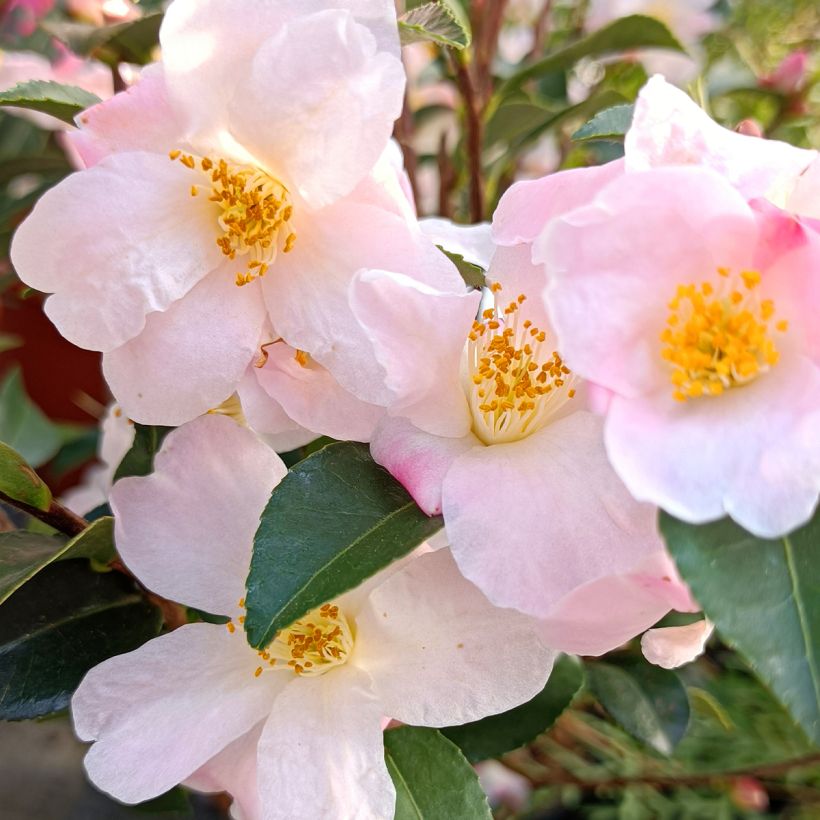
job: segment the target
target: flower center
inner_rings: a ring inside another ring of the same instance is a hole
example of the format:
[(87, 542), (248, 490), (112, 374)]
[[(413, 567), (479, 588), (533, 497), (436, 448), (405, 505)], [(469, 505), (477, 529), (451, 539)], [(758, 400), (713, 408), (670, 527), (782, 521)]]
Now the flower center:
[[(257, 652), (264, 665), (257, 667), (255, 676), (260, 676), (267, 669), (289, 670), (300, 676), (320, 675), (346, 662), (354, 644), (354, 635), (349, 621), (335, 604), (324, 604), (290, 626), (280, 631), (266, 649)], [(226, 627), (233, 634), (237, 628), (230, 620)], [(239, 622), (244, 623), (245, 617), (240, 615)], [(239, 604), (244, 608), (244, 598)]]
[[(523, 293), (501, 310), (498, 305), (483, 311), (481, 319), (474, 322), (466, 345), (467, 373), (465, 388), (473, 419), (473, 433), (487, 445), (520, 440), (542, 428), (553, 414), (569, 399), (576, 395), (572, 385), (575, 379), (557, 351), (545, 349), (546, 333), (533, 325), (531, 320), (521, 320), (520, 309), (526, 298)], [(495, 283), (490, 287), (497, 300), (502, 285)]]
[[(233, 261), (238, 255), (249, 257), (246, 269), (236, 274), (236, 285), (242, 286), (264, 275), (280, 250), (285, 254), (292, 250), (296, 237), (289, 224), (293, 213), (293, 207), (288, 190), (281, 182), (254, 166), (230, 164), (223, 159), (199, 158), (174, 149), (168, 154), (171, 160), (177, 160), (192, 170), (201, 169), (210, 187), (209, 200), (217, 204), (219, 209), (217, 224), (220, 231), (216, 243), (224, 255)], [(194, 184), (190, 188), (192, 196), (199, 196), (200, 188)]]
[[(661, 351), (662, 358), (670, 363), (674, 399), (683, 402), (691, 398), (721, 395), (726, 389), (748, 383), (778, 363), (779, 355), (768, 324), (776, 312), (772, 299), (760, 299), (757, 288), (762, 278), (757, 271), (744, 271), (733, 277), (727, 268), (718, 268), (718, 283), (687, 284), (678, 286), (675, 296), (668, 304), (670, 311), (665, 328), (660, 338), (664, 345)], [(774, 329), (782, 333), (788, 329), (788, 322), (782, 319), (774, 322)]]

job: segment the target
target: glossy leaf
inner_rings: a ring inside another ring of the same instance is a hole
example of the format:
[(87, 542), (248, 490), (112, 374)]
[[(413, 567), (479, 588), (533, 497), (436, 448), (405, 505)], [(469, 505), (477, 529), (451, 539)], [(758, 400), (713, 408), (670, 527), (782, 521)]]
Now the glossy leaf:
[(669, 755), (684, 736), (688, 725), (690, 712), (688, 699), (685, 688), (676, 673), (644, 662), (627, 662), (617, 665), (595, 661), (587, 663), (586, 669), (589, 688), (612, 717), (629, 733), (664, 755)]
[(661, 529), (679, 569), (706, 614), (715, 624), (722, 639), (742, 653), (756, 672), (770, 687), (810, 738), (820, 745), (820, 512), (810, 523), (782, 538), (769, 540), (755, 537), (729, 519), (698, 526), (680, 522), (665, 514), (661, 514)]
[(445, 728), (440, 731), (459, 747), (467, 759), (472, 763), (501, 755), (532, 741), (535, 737), (549, 729), (568, 706), (584, 684), (584, 669), (575, 657), (563, 656), (557, 662), (544, 689), (530, 701), (506, 712), (463, 725)]
[(251, 645), (264, 648), (280, 630), (304, 614), (357, 585), (398, 558), (406, 554), (443, 526), (440, 517), (428, 518), (399, 483), (371, 459), (367, 445), (344, 442), (329, 445), (296, 465), (273, 492), (256, 533), (248, 583), (246, 628)]
[(53, 561), (66, 550), (68, 542), (65, 538), (46, 535), (21, 530), (0, 533), (0, 604), (38, 572)]
[(64, 552), (60, 557), (64, 559), (69, 558), (82, 558), (91, 559), (102, 562), (109, 562), (115, 555), (114, 540), (114, 520), (110, 514), (92, 521), (87, 528), (69, 541)]
[(133, 443), (130, 449), (123, 458), (114, 475), (114, 481), (131, 476), (144, 476), (150, 474), (153, 470), (154, 457), (159, 450), (165, 437), (173, 428), (160, 426), (135, 424), (135, 434)]
[(109, 657), (133, 650), (158, 633), (161, 625), (161, 614), (139, 594), (128, 579), (117, 573), (98, 574), (90, 571), (85, 561), (64, 561), (47, 567), (3, 604), (0, 622), (0, 719), (17, 720), (43, 716), (66, 708), (73, 692), (87, 671)]
[(100, 101), (99, 97), (81, 88), (49, 81), (33, 80), (15, 85), (12, 89), (0, 93), (0, 106), (21, 108), (35, 111), (53, 116), (68, 124), (73, 124), (77, 114)]
[(573, 141), (584, 141), (600, 139), (615, 140), (622, 140), (631, 125), (635, 105), (625, 104), (612, 107), (602, 111), (597, 114), (574, 133), (572, 135)]
[(11, 499), (39, 510), (47, 510), (51, 504), (52, 496), (48, 487), (36, 473), (17, 452), (0, 441), (0, 491)]
[(489, 820), (492, 816), (486, 799), (474, 770), (456, 746), (435, 729), (406, 726), (386, 731), (384, 737), (386, 763), (396, 789), (396, 803), (395, 820)]
[(644, 47), (662, 48), (677, 51), (685, 51), (681, 45), (664, 24), (654, 18), (641, 15), (632, 15), (617, 19), (609, 25), (515, 73), (502, 86), (498, 94), (502, 97), (528, 80), (539, 78), (553, 72), (569, 68), (581, 59), (587, 57), (597, 57)]
[(445, 46), (462, 49), (469, 45), (470, 39), (468, 32), (459, 22), (451, 9), (441, 2), (429, 2), (408, 11), (400, 17), (398, 22), (401, 44), (406, 45), (418, 42), (432, 42)]
[(0, 385), (0, 440), (18, 452), (23, 459), (35, 468), (46, 462), (57, 453), (62, 443), (62, 438), (58, 429), (31, 400), (26, 393), (19, 367), (15, 366), (8, 373)]

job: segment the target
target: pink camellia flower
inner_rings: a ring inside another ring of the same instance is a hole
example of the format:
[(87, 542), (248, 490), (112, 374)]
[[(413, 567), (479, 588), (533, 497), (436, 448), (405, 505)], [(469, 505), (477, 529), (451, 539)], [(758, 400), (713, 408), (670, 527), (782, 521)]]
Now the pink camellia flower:
[(104, 353), (104, 372), (115, 396), (129, 417), (144, 423), (180, 424), (231, 396), (263, 345), (279, 337), (332, 371), (339, 360), (356, 363), (337, 376), (352, 393), (377, 383), (382, 377), (347, 306), (346, 287), (357, 268), (384, 265), (456, 288), (462, 286), (455, 267), (429, 243), (396, 200), (376, 169), (387, 149), (393, 121), (400, 111), (404, 86), (392, 0), (314, 0), (310, 2), (249, 4), (243, 0), (174, 0), (160, 30), (164, 63), (149, 68), (135, 87), (82, 114), (76, 145), (90, 168), (67, 178), (43, 197), (15, 236), (11, 256), (21, 278), (34, 288), (52, 293), (45, 310), (69, 341)]
[[(427, 513), (443, 512), (447, 536), (458, 568), (498, 606), (513, 607), (537, 618), (548, 645), (564, 650), (589, 654), (607, 652), (655, 622), (672, 607), (690, 610), (692, 603), (665, 554), (656, 526), (656, 508), (633, 500), (606, 460), (601, 419), (587, 409), (586, 388), (565, 364), (538, 296), (544, 285), (543, 273), (529, 262), (530, 245), (525, 243), (497, 248), (488, 275), (494, 300), (475, 320), (481, 294), (442, 292), (390, 271), (363, 271), (351, 288), (351, 305), (374, 345), (393, 397), (370, 445), (374, 458), (392, 472)], [(599, 176), (618, 172), (617, 167), (590, 172)], [(506, 219), (494, 227), (503, 235)]]
[(90, 778), (100, 788), (127, 804), (147, 800), (182, 782), (203, 791), (229, 791), (235, 796), (235, 816), (250, 820), (302, 817), (394, 817), (395, 791), (384, 760), (382, 728), (389, 718), (416, 725), (439, 726), (459, 724), (509, 709), (533, 697), (546, 682), (554, 657), (531, 632), (528, 618), (495, 608), (459, 574), (447, 549), (402, 560), (286, 628), (263, 651), (249, 647), (242, 629), (243, 596), (254, 531), (271, 490), (287, 472), (279, 458), (249, 431), (228, 419), (211, 414), (171, 432), (158, 455), (152, 476), (118, 481), (112, 492), (118, 550), (127, 565), (149, 589), (170, 599), (231, 618), (229, 624), (193, 623), (153, 640), (136, 651), (107, 660), (88, 673), (71, 701), (74, 724), (80, 738), (94, 743), (84, 761)]
[(615, 179), (586, 204), (553, 220), (534, 244), (533, 259), (545, 265), (549, 283), (544, 296), (567, 366), (612, 394), (606, 410), (605, 439), (610, 461), (635, 498), (655, 503), (682, 520), (701, 523), (728, 515), (761, 538), (778, 536), (806, 522), (815, 508), (820, 488), (820, 345), (817, 318), (820, 302), (820, 235), (807, 231), (795, 242), (774, 206), (754, 210), (728, 180), (709, 168), (696, 166), (637, 171)]
[(770, 88), (784, 95), (794, 95), (803, 89), (807, 81), (809, 72), (809, 53), (804, 49), (797, 49), (786, 56), (780, 63), (774, 71), (760, 79), (761, 87)]
[(641, 646), (643, 654), (650, 663), (669, 669), (680, 667), (694, 660), (704, 652), (706, 643), (714, 630), (714, 625), (707, 619), (702, 619), (687, 625), (657, 628), (648, 630), (642, 637)]

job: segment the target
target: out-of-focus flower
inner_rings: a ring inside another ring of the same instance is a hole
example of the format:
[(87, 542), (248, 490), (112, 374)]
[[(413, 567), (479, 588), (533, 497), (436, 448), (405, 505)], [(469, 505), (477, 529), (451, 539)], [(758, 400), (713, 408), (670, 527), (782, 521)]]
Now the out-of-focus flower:
[[(766, 191), (783, 168), (770, 168), (768, 174), (739, 154), (725, 157), (724, 176), (706, 166), (664, 167), (624, 175), (610, 183), (588, 203), (553, 220), (534, 244), (533, 260), (544, 265), (550, 280), (544, 295), (563, 355), (573, 371), (612, 392), (606, 411), (605, 440), (610, 461), (635, 498), (657, 504), (679, 518), (698, 524), (728, 515), (759, 537), (775, 537), (798, 527), (813, 514), (820, 489), (820, 340), (816, 318), (820, 309), (820, 233), (793, 230), (795, 222), (771, 205), (753, 208), (729, 181)], [(727, 132), (727, 138), (777, 152), (776, 144)], [(711, 153), (706, 161), (714, 164), (719, 154)]]
[(714, 630), (714, 625), (707, 619), (703, 619), (683, 626), (655, 628), (649, 630), (642, 636), (641, 643), (642, 652), (649, 662), (667, 669), (677, 668), (694, 660), (704, 652), (706, 643)]
[(303, 817), (394, 816), (395, 791), (384, 761), (382, 725), (387, 717), (415, 725), (443, 726), (464, 723), (511, 708), (537, 694), (546, 681), (554, 657), (530, 631), (528, 618), (493, 608), (473, 586), (461, 578), (447, 549), (402, 560), (281, 631), (263, 651), (250, 648), (242, 631), (244, 592), (254, 530), (271, 490), (287, 472), (280, 459), (248, 430), (217, 416), (205, 416), (169, 434), (157, 458), (152, 476), (121, 480), (112, 491), (118, 549), (126, 565), (155, 593), (231, 619), (229, 624), (189, 623), (131, 653), (107, 660), (87, 674), (71, 701), (76, 734), (93, 743), (85, 766), (93, 783), (126, 803), (140, 802), (161, 794), (181, 781), (201, 790), (227, 790), (235, 796), (234, 815), (245, 820)]
[(498, 761), (491, 759), (478, 763), (475, 767), (482, 788), (486, 795), (490, 806), (495, 809), (503, 806), (514, 812), (520, 812), (525, 808), (532, 792), (532, 783), (522, 775), (508, 768)]
[(282, 3), (250, 7), (242, 0), (175, 0), (166, 13), (161, 32), (163, 63), (149, 68), (135, 87), (82, 114), (76, 145), (91, 167), (49, 190), (17, 233), (11, 250), (16, 269), (27, 284), (52, 294), (44, 309), (69, 341), (104, 353), (104, 372), (116, 398), (131, 418), (144, 423), (177, 424), (201, 414), (232, 394), (265, 343), (280, 337), (331, 371), (343, 388), (357, 395), (377, 391), (383, 375), (347, 305), (347, 284), (359, 267), (396, 267), (422, 279), (462, 287), (457, 271), (423, 236), (411, 218), (401, 185), (386, 186), (374, 168), (387, 151), (392, 124), (401, 109), (404, 86), (393, 3), (387, 0), (358, 3), (328, 0), (305, 7)]
[(72, 16), (95, 26), (101, 26), (136, 19), (141, 15), (141, 8), (128, 0), (66, 0), (66, 9)]
[(23, 37), (27, 37), (34, 33), (38, 23), (54, 6), (54, 0), (6, 0), (0, 12), (0, 23), (11, 31)]
[(809, 55), (806, 50), (798, 49), (785, 57), (773, 72), (759, 79), (761, 86), (772, 89), (787, 96), (796, 94), (803, 89), (808, 77)]

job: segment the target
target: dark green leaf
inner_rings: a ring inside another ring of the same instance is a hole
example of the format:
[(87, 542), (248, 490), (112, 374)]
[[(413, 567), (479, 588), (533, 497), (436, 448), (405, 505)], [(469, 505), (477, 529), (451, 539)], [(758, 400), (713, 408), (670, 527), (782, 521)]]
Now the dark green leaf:
[(633, 15), (617, 19), (613, 23), (519, 71), (506, 80), (499, 91), (499, 96), (503, 97), (526, 81), (544, 76), (553, 72), (568, 68), (584, 57), (599, 57), (609, 54), (647, 47), (684, 51), (681, 45), (664, 24), (654, 18), (641, 15)]
[(22, 503), (39, 510), (48, 510), (52, 501), (52, 496), (48, 487), (36, 473), (17, 452), (4, 443), (0, 441), (0, 491), (13, 500)]
[(187, 817), (191, 816), (192, 808), (188, 793), (182, 786), (178, 786), (153, 799), (133, 806), (134, 811), (140, 813), (156, 814), (173, 813)]
[(442, 527), (441, 517), (429, 518), (422, 512), (401, 485), (372, 460), (366, 445), (344, 442), (329, 445), (296, 465), (272, 493), (256, 533), (248, 583), (246, 628), (251, 646), (264, 647), (274, 638), (277, 632), (313, 609), (355, 586), (406, 553)]
[(469, 30), (462, 26), (451, 8), (440, 2), (429, 2), (408, 11), (400, 17), (398, 22), (401, 45), (407, 45), (412, 43), (429, 41), (445, 46), (462, 49), (470, 44)]
[(61, 446), (61, 435), (57, 428), (30, 399), (25, 391), (19, 366), (15, 366), (8, 373), (0, 386), (0, 440), (16, 450), (32, 467), (38, 467), (54, 456)]
[(309, 456), (335, 441), (334, 439), (326, 436), (322, 436), (306, 444), (289, 451), (278, 453), (281, 459), (289, 469)]
[(682, 576), (724, 640), (743, 654), (756, 672), (772, 689), (806, 733), (816, 744), (820, 744), (820, 550), (820, 513), (808, 524), (783, 538), (768, 540), (755, 537), (729, 519), (699, 526), (680, 522), (665, 514), (661, 514), (661, 529)]
[(622, 140), (631, 125), (634, 109), (634, 104), (625, 104), (612, 107), (598, 113), (573, 134), (571, 138), (575, 141), (582, 141), (598, 139)]
[(492, 815), (474, 770), (456, 746), (435, 729), (406, 726), (384, 732), (385, 760), (396, 789), (396, 803), (395, 820), (490, 820)]
[(160, 612), (143, 599), (128, 579), (117, 573), (98, 574), (91, 572), (85, 561), (64, 561), (47, 567), (3, 604), (0, 622), (0, 719), (15, 720), (39, 717), (65, 708), (78, 684), (87, 671), (109, 657), (133, 650), (158, 633), (161, 623)]
[(61, 558), (82, 558), (91, 559), (102, 562), (109, 562), (115, 555), (114, 540), (114, 519), (110, 515), (98, 518), (90, 523), (88, 527), (69, 541)]
[(439, 244), (437, 247), (454, 263), (466, 285), (474, 289), (482, 289), (485, 285), (485, 276), (486, 272), (480, 266), (465, 260), (463, 256), (455, 252), (448, 250)]
[(467, 724), (441, 729), (442, 733), (459, 747), (468, 760), (473, 763), (493, 757), (497, 757), (531, 741), (538, 735), (548, 730), (559, 716), (570, 704), (585, 682), (583, 668), (576, 658), (563, 655), (556, 664), (544, 689), (530, 701), (504, 713), (492, 716)]
[(38, 572), (65, 551), (68, 539), (22, 531), (0, 533), (0, 604)]
[(150, 474), (153, 470), (154, 457), (160, 448), (165, 437), (173, 428), (160, 426), (135, 424), (135, 437), (131, 448), (126, 454), (115, 472), (114, 481), (131, 476), (144, 476)]
[(689, 703), (685, 688), (675, 673), (642, 661), (638, 662), (627, 662), (617, 665), (599, 662), (588, 662), (586, 670), (589, 687), (610, 715), (631, 735), (641, 740), (662, 754), (669, 755), (685, 734), (689, 719)]
[(15, 85), (12, 89), (0, 93), (0, 106), (28, 109), (53, 116), (68, 124), (73, 124), (76, 116), (85, 109), (99, 102), (99, 97), (79, 87), (64, 85), (52, 81), (32, 80)]

